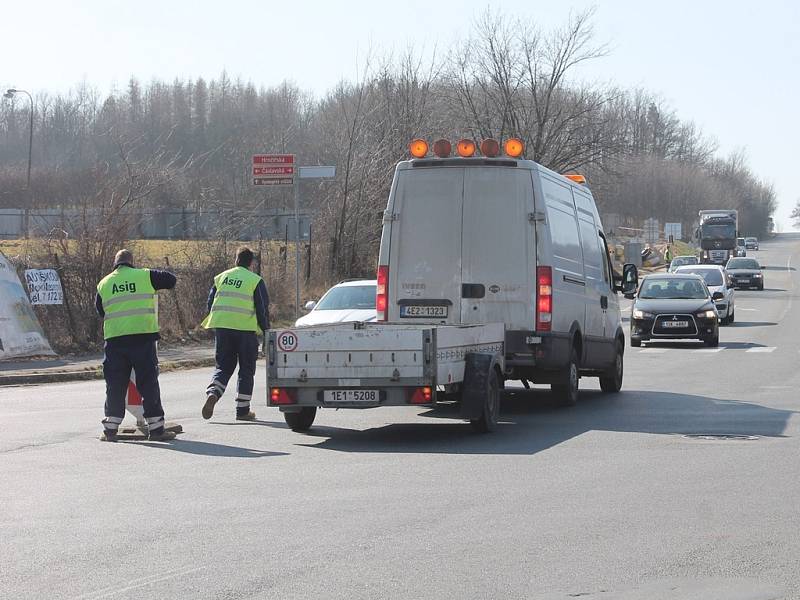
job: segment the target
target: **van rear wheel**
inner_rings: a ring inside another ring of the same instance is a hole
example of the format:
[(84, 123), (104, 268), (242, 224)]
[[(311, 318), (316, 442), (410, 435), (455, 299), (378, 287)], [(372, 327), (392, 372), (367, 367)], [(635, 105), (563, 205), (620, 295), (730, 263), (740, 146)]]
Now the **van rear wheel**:
[(310, 407), (303, 407), (297, 412), (284, 412), (284, 419), (288, 426), (295, 432), (303, 432), (309, 430), (315, 419), (317, 408), (313, 406)]
[(623, 346), (621, 342), (617, 340), (616, 345), (616, 353), (614, 365), (611, 370), (599, 378), (601, 390), (607, 393), (617, 393), (622, 389), (623, 375)]
[(573, 406), (578, 402), (579, 388), (579, 377), (577, 353), (574, 346), (570, 353), (569, 362), (562, 376), (562, 382), (551, 384), (551, 391), (560, 405), (565, 406)]

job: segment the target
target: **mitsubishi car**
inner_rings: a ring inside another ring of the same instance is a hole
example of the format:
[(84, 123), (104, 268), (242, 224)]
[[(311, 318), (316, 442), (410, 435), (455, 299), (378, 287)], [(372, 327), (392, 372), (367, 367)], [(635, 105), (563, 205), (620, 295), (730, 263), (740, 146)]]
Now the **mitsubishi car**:
[(723, 293), (717, 292), (711, 294), (702, 276), (691, 274), (659, 274), (646, 276), (641, 282), (638, 293), (634, 296), (630, 324), (630, 345), (638, 348), (643, 342), (685, 339), (693, 339), (703, 341), (708, 347), (716, 347), (719, 343), (719, 315), (714, 303), (723, 300)]

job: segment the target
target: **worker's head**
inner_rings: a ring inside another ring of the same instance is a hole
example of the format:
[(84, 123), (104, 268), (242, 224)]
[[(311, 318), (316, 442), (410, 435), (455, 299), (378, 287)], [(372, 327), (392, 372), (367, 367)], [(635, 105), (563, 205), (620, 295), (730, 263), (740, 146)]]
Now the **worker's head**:
[(127, 264), (133, 266), (133, 255), (131, 251), (127, 249), (122, 249), (116, 253), (114, 261), (114, 268), (122, 264)]
[(247, 268), (250, 268), (254, 258), (254, 254), (250, 247), (242, 246), (236, 249), (236, 266)]

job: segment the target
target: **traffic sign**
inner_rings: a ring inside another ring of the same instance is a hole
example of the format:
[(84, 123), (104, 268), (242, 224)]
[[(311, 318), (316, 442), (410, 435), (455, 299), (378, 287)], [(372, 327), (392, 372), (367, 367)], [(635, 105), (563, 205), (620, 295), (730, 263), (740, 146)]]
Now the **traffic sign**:
[(294, 185), (295, 181), (295, 156), (291, 154), (255, 154), (252, 156), (251, 167), (252, 184), (256, 186), (289, 185)]
[(678, 222), (668, 222), (664, 223), (665, 235), (674, 237), (676, 239), (682, 239), (682, 223)]

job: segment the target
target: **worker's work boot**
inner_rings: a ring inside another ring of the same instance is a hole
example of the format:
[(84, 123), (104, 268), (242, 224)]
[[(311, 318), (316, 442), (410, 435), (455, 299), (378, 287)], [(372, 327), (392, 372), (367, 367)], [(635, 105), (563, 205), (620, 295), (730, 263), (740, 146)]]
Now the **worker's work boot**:
[(162, 427), (156, 432), (150, 432), (148, 438), (151, 441), (168, 441), (176, 439), (176, 433), (171, 431), (167, 431)]
[(100, 436), (98, 440), (108, 442), (117, 442), (118, 438), (117, 437), (117, 432), (109, 430), (105, 430)]
[(236, 419), (238, 421), (254, 421), (256, 420), (256, 416), (254, 412), (252, 411), (248, 411), (247, 413), (239, 414), (237, 414)]
[(213, 415), (215, 405), (219, 400), (219, 396), (210, 392), (207, 396), (206, 401), (202, 409), (202, 414), (203, 418), (207, 420), (211, 418)]

